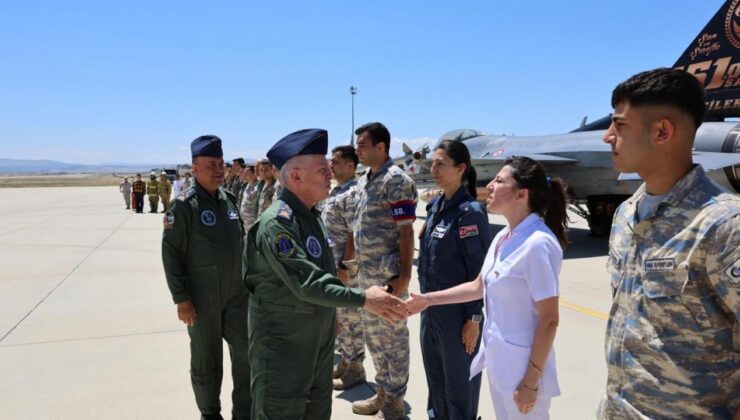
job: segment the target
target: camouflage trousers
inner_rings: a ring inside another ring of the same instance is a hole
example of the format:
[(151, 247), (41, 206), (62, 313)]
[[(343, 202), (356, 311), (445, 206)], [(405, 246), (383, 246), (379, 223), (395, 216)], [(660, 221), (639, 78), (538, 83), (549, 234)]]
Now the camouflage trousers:
[[(341, 358), (352, 362), (356, 361), (363, 362), (365, 358), (364, 350), (365, 344), (365, 338), (361, 312), (361, 308), (355, 308), (341, 307), (336, 309), (336, 321), (338, 325), (338, 331), (336, 336), (335, 347)], [(357, 276), (348, 278), (347, 287), (358, 287)]]
[[(380, 317), (361, 309), (362, 321), (366, 344), (372, 358), (377, 373), (375, 379), (377, 385), (383, 388), (390, 397), (396, 398), (403, 397), (406, 392), (409, 375), (409, 331), (405, 320), (392, 325)], [(384, 280), (379, 281), (365, 276), (359, 273), (359, 287), (365, 289), (375, 285), (385, 284)], [(405, 294), (401, 299), (406, 299), (409, 294)]]

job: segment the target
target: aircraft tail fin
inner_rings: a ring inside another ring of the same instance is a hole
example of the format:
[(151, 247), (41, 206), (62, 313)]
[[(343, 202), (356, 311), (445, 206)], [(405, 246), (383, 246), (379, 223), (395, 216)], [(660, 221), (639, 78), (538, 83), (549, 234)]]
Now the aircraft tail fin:
[(703, 83), (706, 92), (707, 120), (718, 120), (727, 117), (740, 117), (740, 0), (726, 0), (717, 12), (675, 63), (673, 67), (678, 69), (685, 70), (692, 74)]
[(402, 149), (405, 155), (408, 155), (413, 154), (413, 150), (405, 143), (402, 144)]

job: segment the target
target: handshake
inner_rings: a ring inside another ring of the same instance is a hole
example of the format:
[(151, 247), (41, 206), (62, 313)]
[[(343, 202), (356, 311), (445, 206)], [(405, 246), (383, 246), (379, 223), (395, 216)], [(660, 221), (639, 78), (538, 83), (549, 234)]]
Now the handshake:
[(421, 312), (429, 306), (429, 302), (425, 295), (419, 295), (411, 292), (411, 297), (404, 301), (398, 297), (390, 294), (389, 286), (374, 286), (365, 290), (366, 298), (363, 309), (383, 318), (388, 322), (392, 324), (406, 319), (410, 316)]

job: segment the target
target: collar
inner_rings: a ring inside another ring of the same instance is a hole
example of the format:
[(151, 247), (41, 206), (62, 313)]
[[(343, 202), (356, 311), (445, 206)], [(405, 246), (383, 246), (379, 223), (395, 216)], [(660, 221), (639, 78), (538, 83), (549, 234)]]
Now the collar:
[(538, 213), (532, 212), (515, 227), (512, 231), (508, 225), (505, 229), (507, 234), (511, 231), (511, 236), (520, 235), (518, 234), (526, 233), (538, 224), (542, 222), (541, 217)]
[(343, 183), (334, 187), (331, 191), (330, 196), (336, 195), (342, 193), (346, 191), (353, 186), (357, 184), (357, 180), (354, 176), (349, 179)]
[(461, 186), (449, 200), (448, 202), (443, 205), (445, 197), (444, 194), (435, 200), (432, 209), (433, 213), (436, 215), (441, 205), (443, 206), (442, 211), (445, 211), (452, 208), (456, 208), (455, 209), (467, 199), (469, 195), (465, 187), (461, 185)]
[(195, 188), (196, 192), (201, 198), (218, 201), (219, 200), (226, 200), (227, 198), (222, 188), (220, 186), (218, 189), (215, 197), (212, 196), (196, 181), (193, 182), (193, 187)]
[(368, 180), (373, 180), (385, 172), (387, 172), (391, 165), (393, 165), (393, 161), (389, 156), (386, 161), (379, 167), (378, 171), (374, 173), (372, 169), (368, 169)]
[[(661, 202), (675, 207), (680, 204), (699, 182), (703, 181), (706, 177), (706, 173), (701, 165), (695, 164), (689, 172), (675, 184), (663, 198)], [(632, 206), (636, 206), (637, 202), (639, 202), (646, 193), (645, 183), (643, 183), (627, 202)]]
[(287, 188), (283, 188), (281, 193), (279, 199), (283, 201), (295, 211), (293, 212), (299, 213), (305, 216), (312, 216), (316, 215), (312, 212), (312, 209), (307, 208), (303, 202), (299, 200), (297, 196), (288, 189)]

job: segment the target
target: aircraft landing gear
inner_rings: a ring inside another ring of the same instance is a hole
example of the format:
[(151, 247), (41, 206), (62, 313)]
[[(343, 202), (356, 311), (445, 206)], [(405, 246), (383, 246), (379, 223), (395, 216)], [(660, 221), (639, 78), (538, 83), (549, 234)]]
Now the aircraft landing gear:
[(625, 195), (607, 195), (603, 196), (588, 196), (585, 209), (582, 204), (570, 204), (570, 210), (587, 220), (591, 234), (597, 237), (607, 237), (610, 233), (613, 216), (618, 206), (630, 196)]

